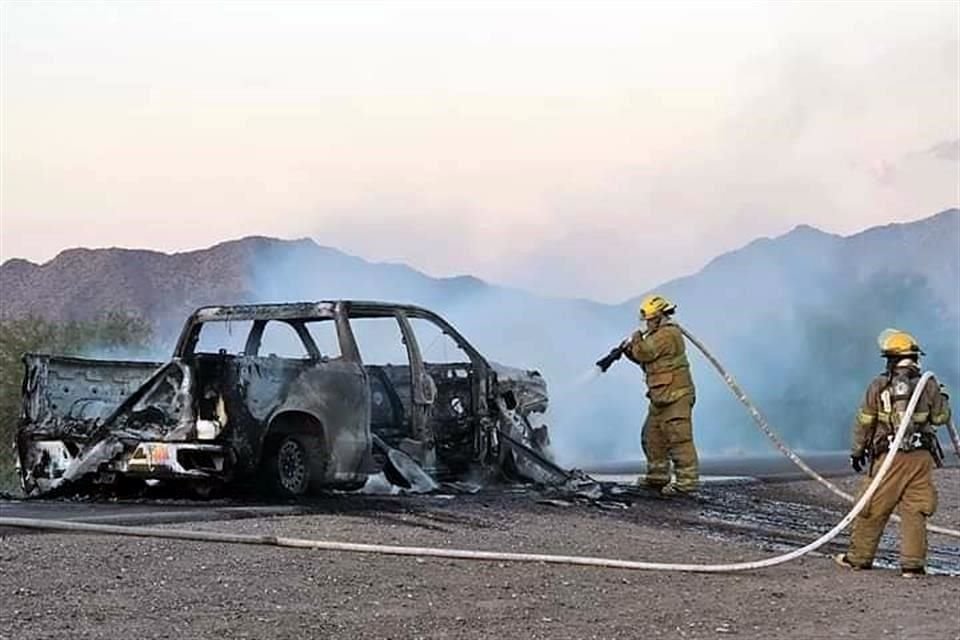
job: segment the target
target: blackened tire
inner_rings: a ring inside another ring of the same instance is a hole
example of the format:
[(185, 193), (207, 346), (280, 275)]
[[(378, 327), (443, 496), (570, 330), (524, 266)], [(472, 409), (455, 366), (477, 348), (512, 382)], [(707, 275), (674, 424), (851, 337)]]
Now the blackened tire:
[(323, 485), (326, 468), (326, 458), (321, 439), (315, 436), (302, 434), (290, 434), (281, 437), (269, 447), (268, 455), (264, 467), (266, 484), (271, 493), (287, 497), (298, 497), (306, 495)]

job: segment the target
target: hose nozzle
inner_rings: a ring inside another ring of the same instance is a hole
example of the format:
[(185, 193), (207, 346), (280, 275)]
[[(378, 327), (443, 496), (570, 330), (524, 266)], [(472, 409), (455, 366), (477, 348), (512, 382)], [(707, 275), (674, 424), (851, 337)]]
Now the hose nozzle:
[(595, 363), (595, 364), (600, 371), (605, 373), (615, 362), (622, 358), (625, 352), (627, 343), (623, 342), (615, 347), (606, 355)]

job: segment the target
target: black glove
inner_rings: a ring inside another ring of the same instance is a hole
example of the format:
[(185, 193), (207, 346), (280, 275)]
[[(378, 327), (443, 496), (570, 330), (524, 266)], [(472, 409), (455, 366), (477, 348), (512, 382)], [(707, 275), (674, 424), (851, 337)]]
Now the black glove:
[(866, 451), (860, 450), (862, 451), (853, 452), (850, 456), (850, 460), (851, 466), (855, 472), (859, 473), (867, 463), (867, 456)]

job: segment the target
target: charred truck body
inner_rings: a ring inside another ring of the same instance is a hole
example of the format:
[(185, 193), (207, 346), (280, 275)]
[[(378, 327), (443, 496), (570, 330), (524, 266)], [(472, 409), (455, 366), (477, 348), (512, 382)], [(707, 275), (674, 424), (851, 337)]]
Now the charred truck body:
[(547, 428), (541, 422), (547, 403), (546, 383), (539, 373), (492, 365), (443, 318), (420, 307), (376, 302), (340, 301), (330, 302), (204, 307), (188, 317), (169, 363), (94, 360), (27, 353), (17, 444), (20, 479), (27, 495), (43, 495), (90, 485), (180, 483), (201, 494), (226, 486), (255, 486), (294, 496), (326, 488), (357, 489), (382, 468), (383, 458), (373, 445), (375, 438), (410, 455), (437, 480), (460, 479), (480, 469), (518, 479), (543, 480), (543, 469), (517, 453), (516, 442), (549, 458)]

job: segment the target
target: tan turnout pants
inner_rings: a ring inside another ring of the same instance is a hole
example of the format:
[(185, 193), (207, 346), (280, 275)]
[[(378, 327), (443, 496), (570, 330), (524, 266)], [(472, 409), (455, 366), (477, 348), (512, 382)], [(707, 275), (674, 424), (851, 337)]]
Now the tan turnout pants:
[[(924, 568), (927, 550), (926, 520), (935, 512), (937, 505), (937, 495), (932, 476), (934, 464), (931, 454), (925, 450), (897, 453), (889, 470), (868, 505), (855, 519), (847, 559), (850, 563), (862, 567), (870, 566), (873, 562), (879, 541), (891, 514), (898, 506), (901, 523), (900, 565), (904, 569)], [(858, 495), (862, 495), (872, 480), (872, 474), (863, 479)], [(882, 454), (872, 464), (872, 472), (877, 472), (886, 454)]]
[(676, 489), (683, 491), (692, 491), (697, 488), (699, 477), (697, 452), (693, 442), (692, 425), (692, 409), (694, 400), (690, 395), (663, 407), (649, 404), (648, 413), (641, 434), (642, 448), (647, 460), (645, 483), (654, 487), (661, 487), (669, 483), (671, 478), (671, 461), (676, 477)]

